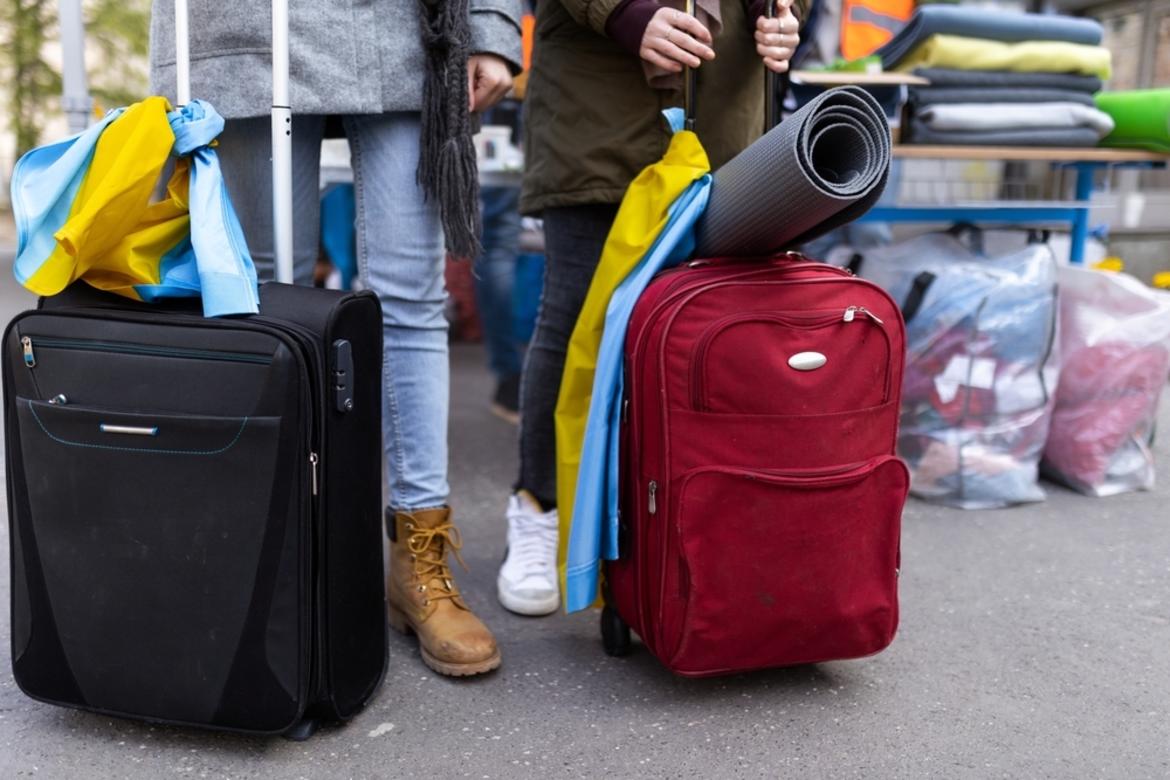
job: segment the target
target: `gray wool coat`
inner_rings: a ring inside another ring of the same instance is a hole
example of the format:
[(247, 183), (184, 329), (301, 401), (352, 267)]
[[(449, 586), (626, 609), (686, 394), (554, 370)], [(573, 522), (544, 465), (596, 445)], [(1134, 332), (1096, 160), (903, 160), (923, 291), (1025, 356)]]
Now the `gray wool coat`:
[[(424, 68), (419, 0), (290, 0), (290, 96), (294, 114), (365, 114), (421, 109)], [(226, 118), (267, 116), (271, 105), (271, 4), (262, 0), (189, 0), (192, 97), (207, 99)], [(520, 0), (471, 0), (472, 53), (489, 53), (503, 57), (518, 71), (521, 58), (520, 29)], [(153, 0), (150, 49), (152, 93), (175, 98), (176, 89), (173, 0)]]

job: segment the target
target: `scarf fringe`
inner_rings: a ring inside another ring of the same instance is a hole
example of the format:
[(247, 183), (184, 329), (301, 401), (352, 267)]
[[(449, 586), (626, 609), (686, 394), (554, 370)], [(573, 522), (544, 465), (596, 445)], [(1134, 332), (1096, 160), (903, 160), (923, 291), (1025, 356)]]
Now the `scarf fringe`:
[(423, 40), (426, 51), (426, 73), (424, 82), (419, 161), (416, 176), (427, 200), (437, 202), (448, 253), (462, 259), (473, 259), (481, 253), (481, 222), (477, 163), (472, 138), (472, 125), (468, 105), (468, 82), (467, 67), (471, 36), (468, 0), (419, 0), (422, 13)]

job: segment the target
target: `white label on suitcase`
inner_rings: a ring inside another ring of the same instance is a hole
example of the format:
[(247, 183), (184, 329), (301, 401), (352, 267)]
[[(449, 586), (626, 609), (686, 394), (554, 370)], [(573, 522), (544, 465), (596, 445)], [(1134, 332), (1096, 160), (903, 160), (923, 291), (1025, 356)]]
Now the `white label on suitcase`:
[(827, 357), (821, 353), (815, 352), (803, 352), (794, 355), (788, 359), (788, 363), (793, 369), (801, 371), (811, 371), (824, 366), (827, 362)]

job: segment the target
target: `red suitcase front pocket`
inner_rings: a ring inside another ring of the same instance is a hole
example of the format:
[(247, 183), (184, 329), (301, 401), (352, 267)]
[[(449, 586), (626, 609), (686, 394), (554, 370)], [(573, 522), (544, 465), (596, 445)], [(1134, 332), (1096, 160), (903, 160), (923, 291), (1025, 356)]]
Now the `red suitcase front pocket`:
[(678, 673), (695, 676), (859, 657), (878, 652), (892, 641), (898, 621), (897, 582), (901, 515), (910, 482), (905, 465), (892, 455), (835, 469), (799, 472), (769, 472), (717, 467), (698, 469), (682, 477), (677, 519), (681, 557), (678, 587), (685, 612), (671, 665)]
[(804, 312), (738, 312), (713, 322), (697, 341), (690, 363), (690, 408), (698, 411), (743, 414), (798, 415), (835, 413), (879, 406), (889, 400), (891, 389), (891, 346), (885, 323), (860, 306)]

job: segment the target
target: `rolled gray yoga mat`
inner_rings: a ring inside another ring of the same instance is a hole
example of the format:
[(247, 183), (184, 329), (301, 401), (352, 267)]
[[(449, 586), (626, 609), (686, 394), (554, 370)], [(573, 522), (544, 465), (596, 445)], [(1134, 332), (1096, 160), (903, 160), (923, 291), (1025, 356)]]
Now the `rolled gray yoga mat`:
[(880, 106), (864, 89), (845, 87), (821, 94), (715, 172), (708, 206), (699, 223), (696, 257), (766, 256), (813, 239), (861, 216), (880, 198), (888, 177), (891, 153), (890, 127)]

